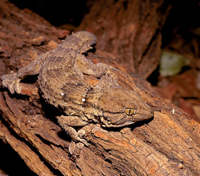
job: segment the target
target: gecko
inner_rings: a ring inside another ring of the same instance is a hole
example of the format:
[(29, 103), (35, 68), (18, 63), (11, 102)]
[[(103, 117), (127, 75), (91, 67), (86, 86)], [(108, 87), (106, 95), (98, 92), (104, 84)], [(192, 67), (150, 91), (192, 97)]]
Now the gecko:
[(76, 130), (77, 127), (82, 127), (92, 123), (98, 123), (104, 128), (113, 128), (124, 127), (153, 117), (153, 111), (144, 101), (138, 92), (132, 89), (128, 89), (117, 83), (117, 76), (110, 70), (118, 69), (103, 63), (94, 63), (84, 55), (96, 44), (97, 40), (95, 35), (86, 31), (80, 31), (74, 33), (66, 38), (58, 47), (39, 56), (28, 65), (20, 69), (15, 73), (6, 74), (1, 77), (3, 86), (8, 88), (11, 94), (15, 93), (20, 94), (21, 90), (20, 81), (24, 79), (27, 75), (38, 75), (38, 84), (43, 97), (46, 101), (48, 103), (62, 110), (63, 115), (57, 117), (58, 123), (71, 138), (71, 142), (69, 146), (69, 151), (72, 155), (76, 147), (80, 143), (84, 146), (88, 146), (89, 142), (83, 137), (85, 132), (84, 129)]

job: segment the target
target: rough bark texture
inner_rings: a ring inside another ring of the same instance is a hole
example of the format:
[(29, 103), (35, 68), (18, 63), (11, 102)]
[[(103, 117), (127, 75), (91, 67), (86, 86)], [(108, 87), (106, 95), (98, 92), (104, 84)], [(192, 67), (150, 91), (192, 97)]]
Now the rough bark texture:
[(170, 7), (162, 1), (143, 1), (137, 0), (131, 1), (121, 0), (117, 1), (111, 0), (102, 0), (94, 3), (89, 14), (85, 18), (78, 29), (83, 29), (92, 30), (95, 35), (99, 36), (98, 41), (97, 48), (106, 51), (113, 53), (116, 57), (118, 62), (120, 62), (126, 69), (129, 74), (136, 73), (146, 78), (155, 70), (159, 61), (160, 54), (161, 50), (161, 35), (160, 30), (165, 21), (168, 12)]
[[(69, 155), (68, 148), (70, 140), (67, 135), (63, 132), (57, 123), (55, 117), (59, 112), (48, 104), (40, 97), (35, 77), (27, 79), (30, 84), (22, 84), (22, 95), (10, 95), (7, 89), (1, 88), (0, 97), (0, 110), (2, 114), (0, 118), (0, 139), (9, 144), (20, 156), (31, 170), (39, 175), (116, 175), (200, 175), (200, 133), (200, 125), (195, 121), (188, 118), (188, 115), (178, 108), (171, 104), (166, 102), (155, 93), (147, 82), (142, 78), (134, 74), (127, 77), (116, 72), (119, 78), (125, 82), (125, 86), (129, 86), (138, 91), (143, 98), (155, 111), (154, 118), (148, 121), (139, 123), (122, 129), (108, 130), (103, 129), (98, 125), (92, 124), (84, 127), (86, 134), (86, 138), (90, 143), (90, 147), (85, 147), (81, 150), (76, 150), (73, 156)], [(86, 27), (79, 27), (89, 29), (91, 32), (98, 33), (98, 38), (97, 51), (94, 53), (89, 53), (87, 57), (95, 62), (104, 62), (126, 71), (116, 62), (120, 57), (129, 72), (136, 71), (146, 77), (151, 72), (150, 67), (157, 59), (160, 48), (160, 37), (158, 24), (160, 20), (158, 10), (163, 4), (159, 1), (153, 3), (151, 8), (144, 6), (151, 2), (147, 1), (143, 2), (135, 1), (125, 1), (107, 2), (101, 1), (92, 7), (91, 12), (85, 19), (88, 22), (82, 22)], [(0, 4), (1, 13), (0, 58), (0, 76), (11, 70), (16, 70), (27, 64), (39, 54), (56, 47), (59, 39), (65, 37), (68, 32), (56, 29), (40, 17), (27, 10), (19, 10), (11, 4), (1, 1)], [(92, 14), (97, 22), (102, 24), (101, 30), (94, 22), (90, 23), (97, 26), (97, 29), (91, 28), (89, 24)], [(113, 11), (109, 11), (105, 6), (107, 3), (111, 3)], [(96, 14), (102, 9), (99, 15), (104, 14), (104, 19), (96, 17)], [(121, 23), (117, 24), (114, 18), (121, 18)], [(109, 53), (98, 49), (111, 51), (116, 57)], [(150, 59), (151, 63), (147, 62), (151, 54), (155, 59)], [(104, 20), (106, 15), (109, 20)], [(123, 3), (124, 9), (120, 8)], [(140, 11), (141, 17), (137, 16)], [(149, 13), (145, 10), (151, 10)]]

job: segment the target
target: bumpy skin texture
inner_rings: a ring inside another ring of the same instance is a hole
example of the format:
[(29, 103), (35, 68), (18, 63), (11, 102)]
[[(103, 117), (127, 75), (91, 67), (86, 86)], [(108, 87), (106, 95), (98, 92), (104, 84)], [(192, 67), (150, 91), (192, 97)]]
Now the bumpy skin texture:
[[(96, 37), (92, 34), (86, 31), (81, 31), (71, 35), (61, 44), (57, 48), (42, 55), (41, 55), (31, 63), (25, 67), (21, 68), (18, 72), (2, 76), (2, 82), (4, 86), (8, 88), (11, 93), (16, 93), (20, 94), (21, 91), (20, 82), (25, 76), (39, 74), (38, 80), (40, 88), (43, 94), (44, 99), (49, 103), (63, 110), (64, 115), (57, 117), (59, 123), (65, 131), (69, 134), (72, 139), (72, 142), (69, 148), (70, 153), (73, 153), (75, 149), (75, 142), (80, 142), (88, 146), (88, 142), (82, 138), (84, 134), (84, 130), (79, 130), (78, 132), (73, 128), (84, 126), (92, 122), (99, 123), (104, 127), (122, 127), (140, 121), (151, 118), (153, 116), (153, 112), (136, 91), (132, 90), (128, 90), (117, 83), (117, 77), (109, 70), (116, 69), (103, 63), (94, 64), (82, 54), (85, 53), (96, 43)], [(84, 146), (79, 143), (78, 147), (80, 148)]]

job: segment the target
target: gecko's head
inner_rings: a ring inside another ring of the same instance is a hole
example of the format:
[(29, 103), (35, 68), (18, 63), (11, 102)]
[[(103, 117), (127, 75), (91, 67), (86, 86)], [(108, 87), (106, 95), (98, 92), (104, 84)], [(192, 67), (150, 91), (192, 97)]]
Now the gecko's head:
[(113, 88), (104, 92), (102, 97), (99, 99), (98, 103), (98, 107), (102, 109), (103, 113), (99, 120), (103, 127), (121, 127), (129, 125), (134, 123), (138, 121), (142, 121), (150, 118), (153, 117), (153, 112), (149, 106), (143, 101), (141, 97), (136, 91), (123, 89), (119, 88)]

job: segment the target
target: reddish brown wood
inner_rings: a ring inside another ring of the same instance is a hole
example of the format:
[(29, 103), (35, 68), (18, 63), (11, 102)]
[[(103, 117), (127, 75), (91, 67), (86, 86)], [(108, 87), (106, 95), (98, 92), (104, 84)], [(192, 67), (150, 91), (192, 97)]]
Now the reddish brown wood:
[(152, 2), (153, 1), (127, 0), (101, 0), (94, 3), (89, 14), (85, 18), (78, 29), (82, 29), (91, 30), (94, 34), (98, 36), (98, 42), (97, 47), (98, 49), (112, 53), (116, 56), (118, 62), (123, 65), (130, 74), (136, 73), (146, 78), (155, 70), (159, 62), (160, 53), (161, 49), (161, 37), (160, 30), (164, 23), (170, 8), (169, 6), (162, 1), (157, 0)]
[[(85, 147), (81, 150), (76, 150), (73, 156), (69, 155), (68, 148), (70, 140), (57, 124), (55, 116), (59, 112), (49, 105), (45, 103), (38, 93), (37, 83), (22, 84), (22, 89), (23, 95), (10, 95), (7, 89), (1, 88), (0, 95), (0, 110), (2, 114), (0, 118), (0, 139), (9, 144), (19, 155), (31, 170), (40, 175), (128, 175), (200, 175), (200, 160), (199, 156), (200, 150), (200, 125), (195, 121), (187, 118), (187, 114), (172, 104), (165, 102), (150, 86), (144, 79), (135, 74), (128, 76), (115, 70), (119, 79), (124, 86), (128, 86), (138, 91), (143, 98), (155, 111), (154, 118), (148, 121), (139, 123), (122, 129), (109, 130), (103, 129), (98, 125), (92, 124), (84, 127), (86, 134), (86, 138), (90, 143), (90, 147)], [(139, 1), (136, 0), (132, 1), (100, 1), (92, 6), (91, 12), (93, 15), (94, 19), (90, 21), (92, 14), (88, 15), (80, 28), (84, 28), (89, 29), (98, 35), (99, 42), (95, 53), (89, 53), (88, 58), (95, 62), (104, 62), (125, 71), (122, 66), (116, 63), (119, 58), (123, 58), (123, 62), (129, 72), (135, 71), (146, 76), (152, 71), (143, 69), (147, 66), (149, 56), (156, 56), (155, 52), (160, 50), (160, 34), (156, 32), (160, 27), (158, 24), (162, 17), (157, 14), (157, 10), (161, 8), (163, 2), (153, 2), (147, 1), (139, 3)], [(0, 63), (3, 68), (0, 73), (1, 75), (12, 70), (17, 70), (31, 61), (39, 54), (57, 46), (57, 42), (67, 34), (67, 31), (58, 30), (53, 27), (43, 19), (35, 14), (27, 10), (20, 10), (11, 4), (3, 0), (0, 2), (1, 16), (1, 33), (0, 37), (1, 49), (1, 58)], [(99, 15), (104, 14), (104, 18), (98, 18), (96, 11)], [(106, 50), (113, 53), (113, 55), (105, 51), (100, 51), (99, 49)], [(109, 12), (109, 7), (115, 9)], [(154, 19), (154, 24), (148, 23)], [(140, 19), (136, 14), (140, 12)], [(157, 62), (157, 58), (150, 63)], [(150, 11), (148, 4), (151, 5)], [(103, 28), (99, 27), (101, 23)], [(108, 16), (108, 20), (104, 19)], [(153, 39), (156, 34), (155, 41)], [(139, 45), (144, 42), (145, 44)]]

